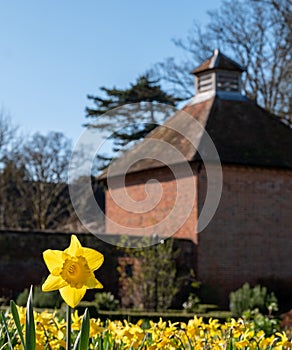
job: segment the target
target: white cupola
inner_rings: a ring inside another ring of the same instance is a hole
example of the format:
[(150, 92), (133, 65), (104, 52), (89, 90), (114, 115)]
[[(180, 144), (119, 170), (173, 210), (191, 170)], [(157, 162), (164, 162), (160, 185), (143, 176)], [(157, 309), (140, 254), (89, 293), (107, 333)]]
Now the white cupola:
[(221, 97), (236, 99), (243, 98), (241, 91), (242, 88), (241, 83), (241, 75), (246, 69), (223, 54), (216, 48), (212, 57), (211, 57), (204, 62), (197, 68), (192, 71), (195, 76), (195, 86), (197, 99), (201, 100), (208, 96), (217, 95)]

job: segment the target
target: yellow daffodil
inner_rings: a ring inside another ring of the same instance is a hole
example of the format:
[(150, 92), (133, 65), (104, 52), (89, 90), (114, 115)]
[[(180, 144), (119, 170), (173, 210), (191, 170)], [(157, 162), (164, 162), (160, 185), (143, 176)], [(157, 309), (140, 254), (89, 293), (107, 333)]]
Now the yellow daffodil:
[(96, 288), (103, 288), (102, 284), (95, 278), (94, 271), (98, 269), (102, 264), (104, 260), (103, 255), (93, 249), (82, 247), (79, 241), (75, 235), (72, 235), (70, 246), (63, 251), (55, 250), (46, 250), (43, 254), (44, 260), (50, 272), (50, 274), (44, 283), (41, 289), (45, 292), (59, 290), (63, 299), (69, 306), (73, 308), (77, 306), (85, 294), (87, 289)]
[(284, 349), (292, 349), (292, 342), (288, 340), (288, 339), (287, 335), (283, 332), (282, 333), (278, 332), (276, 334), (280, 339), (280, 340), (277, 344), (276, 350), (281, 349), (284, 347), (286, 348)]
[[(133, 324), (126, 321), (113, 321), (107, 320), (105, 324), (99, 319), (90, 319), (90, 343), (88, 349), (100, 349), (100, 344), (109, 349), (123, 350), (130, 349), (157, 350), (155, 349), (176, 350), (190, 349), (199, 350), (206, 349), (219, 350), (229, 348), (235, 349), (250, 350), (260, 349), (271, 350), (284, 350), (292, 349), (291, 339), (286, 332), (276, 332), (267, 338), (263, 330), (256, 332), (253, 330), (255, 325), (252, 321), (245, 321), (244, 326), (239, 338), (235, 338), (232, 333), (236, 326), (242, 328), (243, 324), (242, 320), (232, 320), (223, 324), (216, 320), (210, 319), (208, 323), (201, 322), (197, 317), (187, 323), (173, 323), (160, 320), (159, 324), (151, 321), (149, 327), (144, 328), (140, 322)], [(50, 349), (55, 350), (66, 348), (66, 324), (64, 319), (60, 319), (55, 313), (51, 313), (47, 311), (39, 313), (35, 312), (34, 315), (36, 330), (36, 350)], [(75, 339), (81, 327), (81, 318), (75, 310), (72, 317), (72, 335)], [(187, 327), (195, 327), (199, 324), (200, 332), (191, 337), (186, 334)], [(15, 331), (15, 327), (12, 321), (13, 317), (10, 313), (6, 313), (8, 327), (13, 335)], [(23, 350), (19, 336), (14, 338), (17, 344), (12, 348), (16, 350)], [(0, 334), (0, 342), (3, 341), (3, 334)], [(22, 309), (17, 310), (21, 313), (26, 310)]]

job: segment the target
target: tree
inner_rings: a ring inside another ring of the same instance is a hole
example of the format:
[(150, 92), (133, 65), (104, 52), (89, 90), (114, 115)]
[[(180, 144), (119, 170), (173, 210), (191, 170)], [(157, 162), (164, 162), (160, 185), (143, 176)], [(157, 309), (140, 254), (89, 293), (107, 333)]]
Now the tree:
[(27, 183), (26, 181), (27, 173), (24, 164), (18, 161), (18, 159), (6, 157), (3, 162), (3, 168), (0, 177), (0, 185), (1, 189), (0, 198), (0, 228), (15, 228), (19, 229), (28, 226), (28, 221), (31, 216), (28, 203), (29, 201), (28, 197), (25, 195)]
[(11, 145), (15, 139), (16, 137), (17, 129), (18, 128), (13, 125), (9, 116), (5, 113), (3, 109), (0, 112), (0, 161), (3, 161), (4, 157), (5, 157), (8, 150), (9, 145)]
[[(136, 244), (138, 248), (124, 248), (124, 257), (120, 259), (120, 265), (118, 269), (120, 276), (121, 293), (122, 299), (128, 299), (123, 303), (132, 306), (138, 306), (143, 309), (148, 310), (165, 310), (170, 307), (173, 299), (180, 289), (181, 285), (181, 279), (179, 281), (176, 266), (176, 260), (179, 250), (174, 248), (174, 242), (172, 238), (165, 241), (157, 242), (157, 237), (143, 237), (143, 243), (154, 243), (154, 245), (147, 247), (140, 246), (138, 239)], [(122, 245), (126, 247), (131, 241), (128, 236), (122, 238)]]
[[(100, 89), (107, 97), (103, 97), (88, 95), (88, 99), (94, 103), (94, 108), (86, 107), (86, 117), (92, 120), (86, 124), (87, 127), (96, 128), (103, 132), (107, 131), (111, 133), (110, 137), (113, 141), (113, 151), (116, 152), (127, 145), (131, 142), (135, 142), (141, 139), (155, 127), (160, 120), (162, 116), (159, 112), (162, 110), (156, 105), (161, 104), (173, 107), (180, 100), (162, 90), (158, 80), (151, 79), (149, 75), (145, 75), (139, 77), (135, 83), (131, 84), (129, 88), (122, 89), (101, 87)], [(101, 162), (100, 168), (106, 166), (111, 158), (104, 155), (98, 155)], [(163, 115), (164, 120), (167, 117), (171, 109), (165, 108)], [(117, 110), (113, 109), (120, 108)]]
[(2, 171), (8, 161), (13, 157), (17, 158), (16, 154), (17, 155), (21, 145), (21, 141), (18, 135), (18, 127), (14, 126), (9, 115), (2, 109), (0, 112), (0, 167)]
[(17, 135), (17, 128), (13, 125), (9, 116), (2, 110), (0, 113), (0, 171), (0, 228), (20, 228), (24, 218), (24, 214), (25, 208), (24, 201), (21, 197), (25, 175), (25, 169), (18, 156), (18, 151), (21, 143)]
[(73, 210), (69, 196), (67, 182), (67, 172), (71, 150), (71, 141), (61, 133), (57, 132), (51, 132), (46, 135), (42, 135), (39, 133), (34, 134), (23, 146), (22, 155), (27, 173), (27, 180), (30, 186), (26, 186), (26, 196), (31, 199), (30, 206), (32, 216), (31, 221), (34, 228), (43, 229), (54, 229), (67, 223)]
[(181, 298), (185, 298), (194, 287), (196, 281), (191, 265), (183, 259), (184, 249), (180, 249), (180, 245), (172, 237), (162, 241), (156, 234), (152, 236), (137, 237), (131, 236), (122, 236), (118, 246), (121, 253), (118, 267), (120, 287), (120, 292), (122, 307), (137, 307), (146, 310), (152, 310), (159, 311), (168, 309), (170, 307), (180, 307)]
[(239, 63), (247, 68), (243, 81), (243, 89), (247, 96), (255, 100), (262, 106), (271, 112), (279, 115), (292, 124), (291, 103), (291, 54), (292, 50), (291, 29), (291, 0), (224, 0), (219, 8), (208, 12), (209, 22), (205, 27), (196, 23), (185, 40), (178, 39), (174, 41), (175, 45), (184, 50), (188, 55), (188, 59), (178, 64), (172, 57), (157, 65), (155, 69), (157, 76), (174, 85), (173, 92), (186, 99), (193, 95), (193, 78), (189, 73), (193, 68), (212, 55), (213, 48), (218, 48), (232, 57)]
[(73, 221), (77, 223), (77, 218), (73, 214), (73, 208), (70, 200), (67, 183), (67, 171), (69, 160), (71, 153), (71, 142), (62, 133), (52, 132), (44, 136), (38, 133), (34, 134), (31, 138), (25, 141), (17, 135), (17, 128), (13, 126), (9, 117), (4, 112), (0, 112), (0, 227), (12, 229), (14, 228), (43, 229), (54, 229), (59, 228)]

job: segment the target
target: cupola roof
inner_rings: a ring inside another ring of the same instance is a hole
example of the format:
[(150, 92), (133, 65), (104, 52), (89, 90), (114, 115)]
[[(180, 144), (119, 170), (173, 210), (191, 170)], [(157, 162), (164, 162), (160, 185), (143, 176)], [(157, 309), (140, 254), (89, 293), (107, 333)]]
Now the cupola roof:
[(221, 70), (233, 71), (242, 72), (246, 71), (246, 68), (237, 63), (222, 53), (219, 49), (215, 49), (213, 55), (205, 61), (198, 67), (194, 69), (191, 73), (195, 75), (208, 71), (212, 71), (216, 69)]

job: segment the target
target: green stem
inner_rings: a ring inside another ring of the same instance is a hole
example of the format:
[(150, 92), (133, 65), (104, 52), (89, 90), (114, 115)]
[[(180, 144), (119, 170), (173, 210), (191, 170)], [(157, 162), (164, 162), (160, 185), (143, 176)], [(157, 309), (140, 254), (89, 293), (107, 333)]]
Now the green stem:
[(70, 306), (68, 305), (67, 304), (66, 317), (67, 326), (66, 333), (66, 350), (71, 350), (71, 314), (72, 310)]

